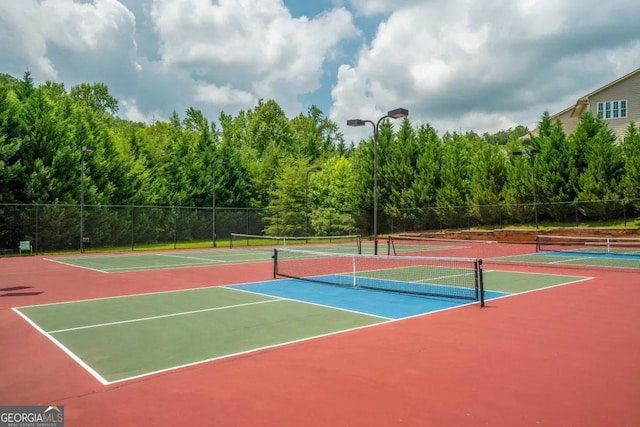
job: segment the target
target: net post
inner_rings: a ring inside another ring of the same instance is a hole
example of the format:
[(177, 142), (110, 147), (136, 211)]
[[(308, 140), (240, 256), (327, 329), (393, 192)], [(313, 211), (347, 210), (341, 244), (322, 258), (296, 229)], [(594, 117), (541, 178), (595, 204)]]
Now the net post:
[(540, 252), (540, 236), (538, 235), (536, 235), (535, 240), (536, 253)]
[(277, 277), (277, 248), (274, 248), (274, 253), (272, 257), (273, 259), (273, 278), (276, 279)]
[(478, 269), (479, 288), (480, 296), (480, 307), (485, 307), (484, 291), (483, 276), (483, 272), (482, 259), (479, 259), (477, 263)]
[(354, 256), (352, 256), (352, 271), (353, 281), (352, 281), (354, 289), (356, 286), (357, 288), (356, 273), (356, 257)]

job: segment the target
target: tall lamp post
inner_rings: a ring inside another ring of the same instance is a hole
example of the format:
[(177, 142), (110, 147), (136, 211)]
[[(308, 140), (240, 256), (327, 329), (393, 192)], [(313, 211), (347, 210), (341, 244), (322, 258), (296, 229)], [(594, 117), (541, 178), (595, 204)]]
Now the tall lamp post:
[(219, 165), (224, 165), (228, 164), (228, 159), (224, 158), (219, 158), (215, 160), (213, 165), (212, 190), (212, 241), (213, 247), (216, 247), (216, 191), (215, 187), (216, 183), (216, 165), (221, 164)]
[(363, 126), (367, 123), (370, 123), (373, 127), (374, 132), (373, 134), (374, 148), (373, 171), (373, 227), (374, 249), (374, 254), (378, 255), (377, 216), (378, 205), (377, 200), (378, 197), (377, 192), (377, 162), (378, 129), (380, 124), (384, 119), (391, 118), (396, 119), (408, 116), (408, 110), (403, 108), (397, 108), (390, 111), (376, 122), (369, 120), (355, 119), (347, 120), (347, 126)]
[(305, 235), (309, 237), (309, 221), (308, 200), (308, 193), (309, 179), (309, 175), (312, 173), (318, 172), (322, 170), (321, 167), (313, 167), (308, 169), (306, 173), (305, 186)]
[(81, 166), (80, 170), (81, 180), (81, 189), (80, 212), (80, 253), (83, 253), (85, 251), (84, 232), (84, 180), (85, 158), (85, 153), (92, 152), (96, 152), (96, 147), (91, 145), (84, 145), (81, 150)]
[(537, 230), (539, 229), (539, 225), (537, 207), (537, 194), (535, 180), (535, 156), (540, 153), (540, 149), (532, 149), (528, 150), (507, 152), (509, 156), (528, 156), (530, 161), (531, 171), (533, 198), (534, 217), (536, 229)]

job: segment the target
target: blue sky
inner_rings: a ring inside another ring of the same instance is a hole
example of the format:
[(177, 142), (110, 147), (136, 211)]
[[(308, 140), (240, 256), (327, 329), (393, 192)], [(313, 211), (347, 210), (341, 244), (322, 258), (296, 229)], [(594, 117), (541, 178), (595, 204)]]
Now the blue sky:
[(188, 107), (198, 108), (213, 121), (223, 112), (230, 114), (253, 108), (259, 99), (275, 99), (290, 118), (315, 105), (340, 126), (348, 142), (368, 137), (371, 129), (345, 127), (347, 118), (376, 119), (395, 107), (408, 108), (413, 125), (432, 124), (441, 134), (447, 131), (494, 132), (523, 125), (533, 129), (545, 110), (552, 114), (572, 105), (580, 97), (640, 67), (640, 3), (636, 0), (509, 0), (405, 0), (393, 3), (381, 0), (0, 0), (0, 72), (20, 77), (28, 69), (38, 84), (50, 80), (63, 82), (67, 89), (81, 82), (104, 82), (119, 101), (121, 117), (142, 122), (167, 119), (175, 109), (181, 116)]

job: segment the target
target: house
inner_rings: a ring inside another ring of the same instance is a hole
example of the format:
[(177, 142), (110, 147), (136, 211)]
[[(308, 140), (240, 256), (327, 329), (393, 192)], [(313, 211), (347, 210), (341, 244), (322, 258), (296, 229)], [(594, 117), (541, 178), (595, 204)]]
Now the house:
[[(576, 104), (552, 116), (552, 121), (560, 120), (567, 135), (572, 133), (576, 130), (581, 114), (587, 110), (597, 114), (608, 122), (610, 129), (614, 131), (620, 141), (624, 138), (628, 125), (634, 120), (640, 126), (640, 67), (630, 73), (582, 97), (577, 100)], [(538, 127), (531, 132), (533, 136), (538, 136)]]

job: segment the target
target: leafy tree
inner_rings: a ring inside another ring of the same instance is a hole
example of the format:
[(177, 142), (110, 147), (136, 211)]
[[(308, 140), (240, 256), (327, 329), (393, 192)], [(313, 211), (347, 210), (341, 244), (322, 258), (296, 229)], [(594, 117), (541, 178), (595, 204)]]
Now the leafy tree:
[(415, 198), (416, 207), (421, 208), (424, 213), (422, 226), (418, 225), (419, 228), (424, 229), (435, 228), (439, 222), (436, 217), (437, 210), (430, 209), (437, 205), (437, 193), (442, 184), (441, 169), (442, 159), (444, 151), (444, 147), (434, 128), (429, 125), (424, 125), (419, 127), (417, 131), (418, 155), (416, 163), (415, 179), (412, 186), (412, 190)]
[[(604, 120), (591, 113), (584, 113), (581, 118), (575, 133), (573, 134), (574, 146), (582, 149), (580, 153), (574, 152), (574, 156), (578, 159), (577, 164), (583, 161), (584, 165), (582, 172), (577, 178), (576, 193), (581, 201), (606, 201), (619, 199), (620, 187), (624, 170), (624, 164), (620, 148), (616, 141), (616, 136), (608, 127)], [(581, 204), (581, 211), (588, 217), (595, 217), (601, 219), (608, 219), (616, 214), (620, 204), (616, 203), (593, 203)]]
[[(382, 220), (386, 219), (389, 224), (386, 229), (382, 228), (383, 232), (390, 231), (393, 226), (399, 225), (403, 228), (407, 228), (407, 224), (413, 224), (417, 218), (417, 211), (415, 210), (417, 199), (413, 186), (416, 176), (416, 168), (419, 152), (419, 147), (416, 135), (408, 119), (404, 118), (399, 129), (389, 146), (384, 148), (385, 154), (381, 162), (380, 174), (381, 194), (384, 195), (380, 202), (380, 208), (383, 213)], [(385, 123), (384, 129), (388, 123)]]
[(336, 153), (335, 155), (326, 160), (322, 166), (322, 170), (308, 175), (309, 180), (308, 201), (310, 216), (310, 233), (320, 235), (341, 235), (352, 234), (356, 232), (355, 222), (352, 214), (355, 201), (355, 176), (351, 162), (345, 157)]
[(627, 132), (621, 146), (624, 163), (624, 175), (622, 182), (623, 193), (626, 198), (638, 200), (636, 203), (640, 207), (640, 182), (640, 131), (633, 121), (627, 128)]
[(17, 139), (7, 144), (5, 135), (0, 134), (0, 203), (16, 202), (15, 193), (12, 190), (16, 188), (18, 179), (23, 172), (24, 168), (20, 161), (14, 161), (15, 158), (20, 149), (20, 141)]
[(293, 137), (289, 122), (282, 109), (275, 101), (271, 100), (264, 102), (260, 100), (257, 107), (248, 115), (248, 125), (246, 137), (250, 146), (257, 150), (259, 157), (263, 153), (272, 141), (276, 146), (295, 152), (295, 149), (292, 150), (294, 143)]
[(30, 72), (26, 71), (23, 76), (23, 78), (20, 82), (20, 84), (18, 88), (18, 92), (17, 92), (22, 100), (29, 98), (35, 89), (34, 83)]
[(306, 205), (305, 192), (307, 172), (309, 168), (306, 159), (297, 159), (284, 166), (280, 174), (276, 178), (272, 201), (268, 207), (269, 216), (265, 218), (267, 225), (264, 232), (268, 235), (289, 236), (303, 236), (306, 232)]
[(459, 227), (463, 225), (466, 213), (463, 209), (469, 193), (469, 172), (470, 160), (479, 138), (474, 134), (463, 135), (455, 133), (451, 135), (445, 135), (441, 169), (442, 184), (437, 191), (437, 200), (438, 214), (442, 224), (451, 227)]
[(540, 123), (538, 136), (532, 138), (532, 145), (541, 151), (535, 157), (535, 184), (538, 200), (542, 205), (542, 211), (553, 220), (560, 221), (568, 219), (568, 215), (573, 213), (573, 207), (566, 203), (572, 201), (572, 189), (570, 185), (570, 154), (565, 134), (560, 121), (551, 122), (550, 118), (547, 113)]
[(71, 99), (80, 106), (85, 107), (97, 113), (106, 113), (115, 114), (118, 110), (118, 100), (109, 94), (108, 86), (103, 83), (96, 83), (92, 84), (82, 83), (71, 88), (70, 95)]
[(497, 224), (501, 219), (501, 207), (498, 205), (502, 198), (502, 190), (507, 178), (507, 161), (504, 155), (503, 149), (498, 146), (486, 144), (479, 149), (471, 159), (470, 172), (470, 191), (468, 199), (468, 203), (471, 207), (471, 215), (481, 222), (489, 224)]

